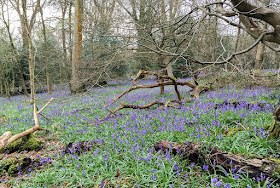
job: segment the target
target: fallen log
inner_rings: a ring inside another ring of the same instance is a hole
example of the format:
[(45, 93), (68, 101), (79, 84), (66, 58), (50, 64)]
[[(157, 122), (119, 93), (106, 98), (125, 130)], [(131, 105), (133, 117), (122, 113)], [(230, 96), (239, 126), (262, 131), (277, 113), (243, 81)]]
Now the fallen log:
[(231, 106), (235, 108), (240, 107), (247, 108), (245, 109), (250, 109), (252, 107), (256, 107), (256, 106), (260, 108), (262, 110), (263, 110), (267, 107), (267, 103), (258, 102), (254, 102), (240, 101), (234, 101), (230, 102), (228, 101), (224, 101), (224, 102), (216, 104), (215, 104), (214, 108), (216, 109), (221, 108), (225, 106)]
[(191, 95), (195, 98), (199, 98), (200, 93), (204, 92), (205, 91), (209, 91), (210, 88), (207, 86), (201, 85), (197, 85), (197, 87), (196, 85), (194, 89), (193, 87), (193, 93)]
[(280, 112), (280, 106), (277, 106), (279, 107), (275, 109), (273, 113), (273, 122), (269, 129), (270, 133), (269, 138), (279, 139), (280, 135), (280, 116), (279, 118)]
[(223, 151), (212, 145), (203, 143), (192, 143), (194, 142), (186, 143), (173, 143), (166, 141), (162, 140), (157, 143), (154, 147), (156, 151), (161, 151), (165, 152), (170, 151), (175, 155), (177, 154), (183, 159), (187, 159), (193, 162), (203, 163), (208, 165), (214, 168), (218, 165), (223, 167), (225, 170), (229, 171), (233, 169), (240, 170), (247, 172), (250, 178), (264, 176), (273, 178), (278, 183), (280, 183), (280, 179), (278, 178), (280, 170), (280, 163), (278, 159), (270, 159), (255, 157), (253, 158), (249, 156), (238, 154), (231, 154), (233, 153)]

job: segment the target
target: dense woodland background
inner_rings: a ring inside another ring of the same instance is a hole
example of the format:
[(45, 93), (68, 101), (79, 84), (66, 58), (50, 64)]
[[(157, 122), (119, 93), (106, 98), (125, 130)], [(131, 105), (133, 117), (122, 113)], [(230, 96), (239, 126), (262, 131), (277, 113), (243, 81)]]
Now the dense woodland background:
[[(223, 5), (224, 11), (231, 10), (232, 6), (227, 0), (222, 4), (218, 4), (211, 0), (105, 0), (43, 0), (1, 0), (0, 37), (0, 91), (2, 96), (9, 96), (25, 92), (26, 96), (30, 91), (30, 70), (28, 58), (31, 58), (34, 63), (35, 76), (34, 76), (36, 92), (51, 91), (54, 84), (68, 83), (74, 93), (88, 86), (102, 85), (109, 81), (124, 79), (131, 79), (140, 69), (152, 71), (180, 78), (190, 77), (196, 74), (206, 72), (236, 72), (247, 75), (253, 72), (252, 70), (273, 69), (279, 69), (279, 53), (273, 51), (261, 43), (252, 50), (240, 55), (228, 62), (218, 65), (214, 63), (224, 60), (232, 54), (247, 48), (257, 40), (251, 36), (241, 23), (238, 11), (229, 17), (221, 12), (218, 5)], [(279, 2), (275, 0), (257, 1), (248, 1), (254, 5), (271, 8), (277, 13), (280, 9)], [(252, 22), (261, 28), (272, 28), (266, 22), (252, 18)], [(198, 62), (212, 62), (211, 64), (202, 64)], [(32, 52), (30, 57), (30, 47)], [(79, 34), (79, 38), (75, 38)]]

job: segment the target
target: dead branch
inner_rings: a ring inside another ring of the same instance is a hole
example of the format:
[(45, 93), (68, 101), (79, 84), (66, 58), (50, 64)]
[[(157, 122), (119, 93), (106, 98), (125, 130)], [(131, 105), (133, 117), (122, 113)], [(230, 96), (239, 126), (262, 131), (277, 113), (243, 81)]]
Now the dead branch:
[(125, 91), (115, 98), (113, 101), (106, 105), (107, 108), (109, 105), (114, 103), (122, 97), (128, 93), (134, 90), (139, 89), (144, 89), (160, 87), (160, 86), (175, 85), (176, 83), (176, 89), (175, 89), (177, 96), (178, 100), (181, 99), (180, 94), (177, 88), (178, 84), (180, 86), (190, 86), (193, 90), (196, 86), (188, 82), (184, 82), (170, 81), (160, 82), (160, 80), (157, 84), (147, 85), (137, 85), (135, 81), (137, 80), (135, 79), (133, 80), (136, 85), (131, 86), (128, 90)]
[(247, 128), (240, 123), (236, 122), (234, 122), (235, 124), (241, 127), (245, 130), (249, 130), (249, 128)]
[(177, 95), (177, 98), (179, 102), (181, 102), (181, 98), (180, 93), (178, 89), (177, 84), (175, 80), (172, 80), (172, 81), (174, 85), (174, 89)]
[[(206, 86), (198, 85), (197, 81), (195, 81), (196, 85), (194, 85), (188, 82), (177, 82), (176, 79), (166, 75), (159, 75), (158, 73), (147, 71), (140, 70), (136, 76), (132, 81), (135, 84), (132, 86), (127, 90), (122, 93), (118, 96), (110, 103), (105, 106), (107, 107), (111, 104), (112, 104), (125, 95), (130, 92), (137, 89), (146, 88), (152, 88), (169, 85), (174, 85), (174, 89), (176, 93), (177, 97), (177, 100), (171, 100), (165, 103), (157, 101), (155, 101), (146, 105), (142, 106), (135, 105), (131, 104), (126, 105), (122, 103), (119, 107), (112, 111), (108, 110), (110, 113), (104, 118), (101, 121), (108, 119), (111, 115), (115, 115), (115, 113), (122, 109), (126, 108), (139, 109), (144, 109), (149, 108), (154, 105), (157, 104), (161, 106), (161, 108), (165, 108), (169, 107), (178, 108), (174, 105), (169, 103), (174, 102), (181, 104), (181, 97), (180, 93), (178, 89), (178, 85), (183, 86), (187, 85), (193, 89), (193, 93), (192, 95), (196, 98), (198, 98), (200, 93), (203, 91), (208, 91), (210, 87)], [(152, 75), (157, 76), (158, 80), (159, 79), (157, 84), (147, 85), (137, 85), (136, 81), (139, 79), (143, 79), (146, 75)], [(186, 100), (185, 102), (189, 101), (190, 100)]]
[[(165, 81), (167, 82), (160, 82), (156, 84), (148, 85), (135, 85), (131, 86), (128, 90), (125, 91), (113, 100), (113, 101), (106, 105), (106, 107), (109, 106), (109, 105), (114, 103), (122, 97), (128, 93), (134, 90), (139, 89), (144, 89), (160, 87), (161, 86), (174, 85), (174, 82), (170, 81)], [(188, 86), (194, 89), (195, 87), (194, 85), (188, 82), (175, 82), (178, 87), (178, 85), (183, 86)]]
[(4, 149), (5, 149), (5, 147), (14, 141), (27, 135), (34, 132), (39, 130), (43, 130), (44, 129), (40, 128), (38, 119), (37, 115), (41, 113), (50, 103), (53, 99), (52, 97), (46, 105), (45, 105), (37, 112), (36, 108), (36, 104), (34, 100), (33, 112), (34, 122), (35, 122), (33, 127), (27, 130), (17, 134), (13, 136), (12, 137), (12, 133), (9, 131), (5, 132), (0, 138), (0, 151)]
[(136, 86), (137, 85), (136, 82), (136, 80), (141, 79), (142, 79), (146, 76), (145, 75), (155, 76), (159, 79), (168, 79), (174, 81), (176, 81), (175, 78), (173, 78), (167, 75), (161, 75), (155, 72), (147, 71), (140, 70), (137, 75), (133, 80), (133, 82)]
[[(209, 144), (193, 143), (173, 143), (166, 141), (162, 140), (157, 143), (154, 147), (156, 151), (162, 151), (166, 153), (167, 150), (173, 152), (171, 153), (180, 155), (183, 159), (187, 159), (193, 162), (197, 162), (202, 163), (209, 165), (213, 168), (216, 166), (222, 166), (225, 170), (229, 171), (234, 168), (238, 171), (238, 170), (242, 169), (244, 171), (248, 172), (250, 177), (259, 177), (264, 176), (273, 178), (276, 171), (280, 166), (276, 159), (256, 158), (249, 158), (251, 157), (239, 154), (230, 154), (232, 153), (222, 151), (216, 147)], [(278, 178), (277, 182), (280, 182)]]
[(244, 54), (245, 53), (250, 51), (251, 50), (261, 42), (266, 35), (272, 34), (275, 32), (271, 31), (265, 31), (267, 32), (263, 32), (259, 37), (252, 45), (245, 49), (238, 52), (236, 52), (232, 54), (224, 60), (223, 61), (211, 62), (200, 62), (196, 61), (195, 63), (202, 64), (223, 64), (227, 63), (235, 57), (235, 56)]
[(280, 133), (280, 116), (279, 118), (280, 112), (280, 106), (279, 106), (274, 110), (273, 115), (273, 120), (272, 124), (269, 128), (270, 135), (268, 136), (271, 138), (275, 139), (279, 139)]
[(124, 109), (125, 108), (140, 109), (147, 109), (151, 107), (152, 106), (157, 104), (161, 106), (165, 104), (164, 103), (159, 101), (156, 101), (152, 102), (146, 105), (142, 106), (135, 105), (131, 104), (122, 104), (117, 108), (115, 110), (111, 111), (110, 112), (106, 117), (101, 120), (102, 121), (106, 120), (107, 119), (112, 115), (113, 115), (120, 110)]
[(40, 115), (46, 119), (46, 120), (50, 120), (52, 118), (47, 117), (41, 113), (37, 115)]
[[(151, 75), (155, 76), (162, 81), (158, 82), (160, 84), (162, 84), (164, 80), (164, 79), (171, 80), (173, 84), (171, 85), (174, 85), (174, 89), (177, 95), (178, 102), (179, 101), (181, 101), (181, 97), (179, 92), (178, 89), (176, 82), (176, 79), (170, 76), (166, 75), (161, 75), (155, 72), (146, 71), (140, 70), (137, 75), (133, 80), (134, 85), (137, 85), (136, 82), (137, 79), (142, 79), (146, 76), (144, 75)], [(159, 86), (163, 86), (165, 85), (161, 85)]]
[(38, 112), (37, 111), (37, 115), (41, 113), (51, 102), (53, 99), (52, 97)]
[(193, 93), (191, 95), (195, 98), (199, 98), (200, 93), (204, 91), (209, 91), (210, 88), (208, 86), (198, 85), (196, 86), (195, 87)]

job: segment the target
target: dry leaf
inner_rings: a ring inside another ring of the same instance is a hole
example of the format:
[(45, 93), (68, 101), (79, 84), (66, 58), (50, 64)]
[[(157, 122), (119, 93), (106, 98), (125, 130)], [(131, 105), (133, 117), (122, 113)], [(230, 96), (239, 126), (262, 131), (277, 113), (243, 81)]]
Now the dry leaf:
[(119, 177), (120, 175), (120, 170), (118, 169), (116, 173), (115, 177)]

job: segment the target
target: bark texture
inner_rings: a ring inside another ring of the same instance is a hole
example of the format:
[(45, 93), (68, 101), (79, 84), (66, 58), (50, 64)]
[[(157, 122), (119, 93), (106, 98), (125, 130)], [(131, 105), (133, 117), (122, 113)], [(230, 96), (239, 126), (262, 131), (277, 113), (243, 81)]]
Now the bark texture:
[(73, 43), (72, 62), (72, 77), (71, 88), (71, 92), (78, 92), (82, 90), (82, 68), (81, 70), (82, 66), (82, 14), (83, 16), (82, 10), (83, 4), (83, 0), (75, 0), (75, 13), (74, 28)]
[(255, 18), (264, 21), (269, 24), (274, 28), (274, 33), (273, 33), (269, 35), (265, 36), (263, 40), (280, 44), (280, 13), (266, 7), (265, 6), (261, 7), (256, 6), (251, 4), (246, 0), (231, 0), (231, 2), (234, 6), (240, 13), (240, 19), (249, 34), (253, 36), (254, 38), (258, 38), (265, 30), (257, 26), (256, 22), (255, 22), (250, 18)]

